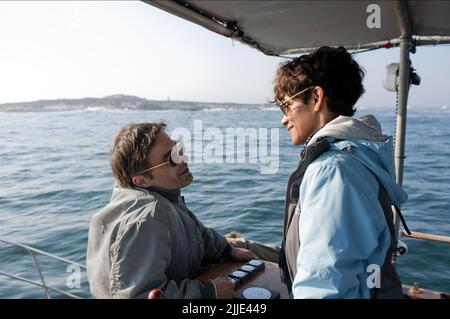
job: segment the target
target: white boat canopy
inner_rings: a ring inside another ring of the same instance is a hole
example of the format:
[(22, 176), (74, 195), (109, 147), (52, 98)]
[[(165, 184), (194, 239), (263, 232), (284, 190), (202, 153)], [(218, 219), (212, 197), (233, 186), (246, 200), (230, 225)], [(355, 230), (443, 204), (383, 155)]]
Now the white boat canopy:
[(268, 55), (284, 55), (305, 53), (323, 45), (336, 46), (343, 46), (349, 50), (360, 51), (398, 46), (402, 36), (410, 38), (412, 46), (446, 44), (450, 43), (450, 2), (446, 1), (281, 1), (214, 1), (194, 0), (190, 1), (178, 0), (155, 0), (145, 2), (220, 34), (238, 40), (259, 50)]

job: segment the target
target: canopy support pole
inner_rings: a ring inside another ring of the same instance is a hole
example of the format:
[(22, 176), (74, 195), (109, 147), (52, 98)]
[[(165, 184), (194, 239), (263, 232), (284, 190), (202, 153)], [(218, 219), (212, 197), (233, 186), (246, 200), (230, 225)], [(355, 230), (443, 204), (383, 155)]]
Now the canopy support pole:
[[(405, 1), (400, 0), (393, 3), (399, 26), (401, 32), (400, 43), (400, 58), (399, 75), (398, 98), (398, 102), (396, 118), (395, 154), (396, 181), (401, 187), (403, 184), (403, 177), (405, 153), (405, 145), (408, 95), (410, 80), (410, 62), (409, 58), (411, 43), (411, 37), (412, 31), (408, 13)], [(394, 221), (396, 240), (399, 238), (399, 229), (400, 223), (399, 216), (394, 213)], [(393, 263), (396, 264), (396, 254), (393, 255)]]

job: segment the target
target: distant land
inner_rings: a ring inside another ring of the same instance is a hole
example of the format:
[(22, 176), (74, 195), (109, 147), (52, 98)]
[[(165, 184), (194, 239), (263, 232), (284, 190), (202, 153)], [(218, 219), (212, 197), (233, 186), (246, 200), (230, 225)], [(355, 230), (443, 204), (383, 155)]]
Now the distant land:
[(5, 103), (0, 105), (0, 111), (7, 112), (19, 112), (60, 111), (83, 110), (89, 108), (97, 108), (131, 110), (165, 110), (169, 109), (186, 110), (195, 110), (221, 108), (251, 108), (274, 107), (270, 104), (249, 104), (227, 103), (190, 102), (188, 101), (174, 101), (168, 100), (164, 101), (158, 100), (151, 100), (129, 95), (118, 94), (99, 98), (64, 99), (46, 100), (41, 100), (29, 102)]

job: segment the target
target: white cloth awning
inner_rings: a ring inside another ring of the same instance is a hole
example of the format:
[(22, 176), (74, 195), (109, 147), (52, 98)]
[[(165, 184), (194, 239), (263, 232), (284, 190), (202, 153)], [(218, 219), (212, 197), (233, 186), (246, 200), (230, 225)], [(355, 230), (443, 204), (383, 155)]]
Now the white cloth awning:
[[(257, 48), (267, 54), (279, 55), (301, 53), (323, 45), (337, 46), (342, 45), (348, 49), (361, 50), (394, 45), (398, 45), (402, 32), (398, 18), (406, 19), (409, 26), (408, 32), (416, 45), (439, 44), (450, 43), (450, 2), (446, 1), (215, 1), (194, 0), (190, 1), (157, 1), (146, 2), (226, 36), (232, 37)], [(367, 21), (370, 16), (374, 18), (379, 11), (380, 27), (369, 28)], [(367, 6), (372, 4), (378, 5), (375, 9)], [(404, 8), (400, 16), (398, 7)]]

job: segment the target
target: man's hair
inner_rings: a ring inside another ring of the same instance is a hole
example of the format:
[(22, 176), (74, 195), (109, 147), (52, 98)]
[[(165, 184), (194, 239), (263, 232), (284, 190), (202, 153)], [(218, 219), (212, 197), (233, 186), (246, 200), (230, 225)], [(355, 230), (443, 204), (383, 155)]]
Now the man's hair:
[(148, 155), (155, 142), (156, 138), (160, 131), (163, 131), (166, 126), (165, 122), (160, 122), (156, 123), (145, 123), (129, 124), (121, 128), (115, 139), (110, 159), (111, 168), (120, 187), (133, 187), (132, 177), (141, 171), (146, 169), (148, 164)]
[[(365, 92), (362, 82), (364, 76), (364, 72), (353, 58), (343, 47), (333, 48), (324, 46), (310, 54), (304, 55), (282, 64), (276, 74), (274, 90), (276, 102), (282, 102), (285, 96), (291, 96), (311, 86), (320, 86), (324, 90), (327, 101), (328, 110), (338, 115), (353, 116), (356, 110), (354, 106), (361, 95)], [(312, 94), (312, 90), (308, 90), (298, 96), (307, 104)]]

